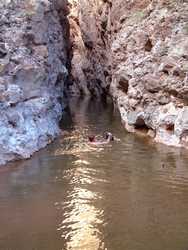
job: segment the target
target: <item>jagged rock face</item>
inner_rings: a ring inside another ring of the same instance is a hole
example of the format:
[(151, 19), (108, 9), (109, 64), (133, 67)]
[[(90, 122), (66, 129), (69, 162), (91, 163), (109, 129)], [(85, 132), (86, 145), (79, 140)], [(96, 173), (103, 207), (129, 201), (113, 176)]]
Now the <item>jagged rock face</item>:
[[(24, 158), (28, 158), (34, 152), (45, 146), (58, 134), (59, 130), (58, 123), (61, 117), (63, 108), (61, 100), (65, 82), (67, 75), (66, 63), (67, 59), (66, 50), (66, 41), (65, 37), (66, 31), (66, 27), (62, 27), (60, 23), (64, 19), (66, 19), (66, 1), (59, 2), (44, 0), (31, 0), (23, 1), (24, 0), (11, 1), (5, 0), (0, 2), (0, 101), (0, 164), (3, 164), (10, 160)], [(56, 9), (61, 12), (61, 21)]]
[[(69, 60), (71, 58), (69, 89), (70, 93), (99, 96), (110, 92), (121, 113), (122, 120), (127, 130), (133, 132), (143, 128), (157, 141), (172, 145), (188, 147), (188, 25), (188, 0), (175, 1), (165, 0), (73, 0), (69, 0), (70, 14), (66, 0), (1, 0), (0, 5), (0, 165), (10, 160), (29, 157), (32, 153), (43, 147), (59, 133), (58, 122), (61, 117), (63, 108), (62, 101), (66, 78), (68, 74)], [(70, 32), (71, 48), (69, 42), (69, 25)], [(66, 16), (69, 15), (69, 23)]]
[[(89, 71), (92, 76), (85, 80), (86, 74), (83, 74), (83, 78), (77, 80), (86, 87), (93, 77), (105, 83), (107, 89), (110, 81), (110, 92), (120, 111), (124, 125), (129, 131), (133, 132), (144, 128), (156, 141), (171, 145), (182, 146), (180, 145), (188, 146), (187, 114), (188, 92), (188, 6), (187, 0), (175, 1), (138, 0), (86, 1), (78, 1), (80, 10), (78, 15), (76, 27), (79, 31), (79, 36), (75, 35), (74, 40), (76, 48), (73, 47), (73, 76), (79, 76), (80, 72), (76, 72), (76, 70), (84, 72), (85, 67)], [(100, 65), (104, 72), (93, 70), (95, 65)], [(81, 47), (77, 47), (78, 43)]]
[(146, 128), (156, 141), (165, 143), (165, 144), (178, 146), (182, 145), (187, 146), (188, 139), (187, 120), (186, 116), (187, 112), (188, 68), (188, 28), (187, 24), (188, 18), (188, 1), (156, 1), (146, 0), (122, 1), (114, 0), (111, 12), (112, 32), (111, 48), (112, 56), (112, 75), (111, 92), (120, 110), (125, 127), (130, 131), (134, 131), (140, 128)]
[(70, 0), (70, 16), (69, 14), (71, 41), (72, 45), (71, 76), (72, 80), (69, 89), (72, 94), (85, 95), (100, 96), (106, 93), (108, 89), (110, 82), (110, 66), (108, 58), (108, 49), (107, 38), (109, 34), (107, 34), (107, 26), (109, 25), (107, 16), (109, 12), (109, 4), (104, 2), (100, 0)]

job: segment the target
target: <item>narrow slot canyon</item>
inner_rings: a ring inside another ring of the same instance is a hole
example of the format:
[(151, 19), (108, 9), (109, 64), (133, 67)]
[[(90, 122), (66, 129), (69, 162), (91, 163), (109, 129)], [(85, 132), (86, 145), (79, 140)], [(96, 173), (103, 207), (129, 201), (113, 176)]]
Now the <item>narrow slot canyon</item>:
[[(44, 1), (30, 0), (26, 2), (21, 0), (2, 0), (1, 7), (0, 32), (1, 36), (0, 47), (1, 119), (0, 156), (0, 163), (3, 164), (11, 160), (30, 157), (34, 152), (45, 146), (59, 134), (58, 122), (61, 118), (69, 95), (86, 97), (103, 98), (110, 95), (121, 114), (122, 123), (129, 132), (137, 132), (139, 126), (136, 122), (142, 119), (148, 131), (147, 134), (157, 142), (172, 146), (187, 147), (187, 107), (186, 100), (188, 79), (187, 74), (188, 53), (187, 44), (187, 2), (183, 0), (181, 4), (175, 1), (171, 2), (145, 0), (141, 1), (106, 1), (64, 0)], [(169, 126), (173, 127), (169, 134)]]
[(188, 245), (187, 233), (188, 229), (187, 195), (188, 187), (188, 103), (187, 99), (188, 85), (188, 0), (24, 0), (0, 0), (0, 223), (0, 250), (160, 250), (185, 250)]

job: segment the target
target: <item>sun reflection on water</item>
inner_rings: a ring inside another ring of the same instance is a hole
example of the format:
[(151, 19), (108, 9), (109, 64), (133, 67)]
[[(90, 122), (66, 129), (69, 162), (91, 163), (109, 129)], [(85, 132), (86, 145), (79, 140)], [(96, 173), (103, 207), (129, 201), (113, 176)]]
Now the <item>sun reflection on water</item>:
[(88, 155), (94, 153), (94, 157), (96, 157), (104, 150), (102, 147), (98, 148), (91, 147), (87, 142), (88, 130), (79, 127), (76, 128), (68, 134), (64, 136), (60, 147), (55, 152), (55, 156), (70, 155), (75, 157), (73, 162), (70, 162), (70, 167), (62, 172), (63, 176), (56, 181), (64, 181), (68, 182), (68, 189), (66, 192), (66, 198), (62, 201), (55, 204), (56, 208), (62, 211), (61, 218), (62, 221), (59, 224), (57, 229), (60, 233), (64, 244), (63, 250), (92, 250), (105, 249), (102, 237), (101, 228), (103, 224), (104, 211), (96, 205), (102, 198), (101, 194), (96, 191), (96, 184), (104, 181), (96, 169), (92, 168), (91, 159)]
[(88, 135), (88, 129), (86, 129), (78, 128), (63, 136), (62, 139), (61, 146), (55, 151), (54, 156), (67, 155), (73, 155), (79, 157), (81, 153), (96, 152), (100, 152), (104, 150), (105, 149), (101, 146), (102, 147), (94, 147), (88, 144), (88, 139), (87, 141)]
[[(93, 171), (97, 171), (86, 167), (90, 164), (86, 161), (85, 167), (83, 160), (77, 160), (76, 164), (72, 164), (76, 167), (72, 170), (73, 174), (68, 173), (68, 176), (70, 188), (68, 191), (66, 201), (62, 202), (61, 205), (63, 212), (63, 220), (59, 225), (57, 230), (61, 232), (61, 236), (66, 243), (66, 249), (84, 250), (88, 249), (93, 250), (101, 249), (105, 249), (101, 239), (101, 233), (98, 225), (103, 225), (103, 210), (95, 206), (95, 201), (101, 200), (101, 196), (96, 192), (90, 190), (90, 186), (94, 183)], [(59, 203), (56, 204), (58, 207)]]

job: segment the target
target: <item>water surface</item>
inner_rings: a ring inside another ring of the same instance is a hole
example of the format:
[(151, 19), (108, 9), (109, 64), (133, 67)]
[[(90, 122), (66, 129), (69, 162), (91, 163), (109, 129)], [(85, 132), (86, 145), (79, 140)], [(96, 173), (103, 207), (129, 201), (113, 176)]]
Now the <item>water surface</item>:
[[(188, 152), (181, 149), (157, 145), (148, 139), (129, 134), (121, 127), (119, 115), (112, 106), (99, 102), (71, 100), (71, 117), (67, 114), (64, 118), (62, 125), (66, 131), (65, 135), (60, 138), (43, 150), (35, 154), (33, 158), (29, 160), (15, 163), (0, 169), (0, 250), (96, 250), (100, 249), (115, 250), (188, 250)], [(92, 148), (86, 144), (87, 134), (101, 134), (108, 129), (122, 141), (113, 143), (102, 148)]]

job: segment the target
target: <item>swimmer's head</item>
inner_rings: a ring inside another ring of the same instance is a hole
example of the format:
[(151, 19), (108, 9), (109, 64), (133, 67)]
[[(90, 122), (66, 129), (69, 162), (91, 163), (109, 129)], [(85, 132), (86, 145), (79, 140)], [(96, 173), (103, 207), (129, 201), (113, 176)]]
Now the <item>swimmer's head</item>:
[(113, 133), (107, 132), (105, 134), (105, 139), (107, 140), (114, 141), (114, 136), (111, 134)]
[(88, 136), (89, 143), (90, 142), (94, 142), (95, 140), (95, 136), (91, 135), (92, 136)]

